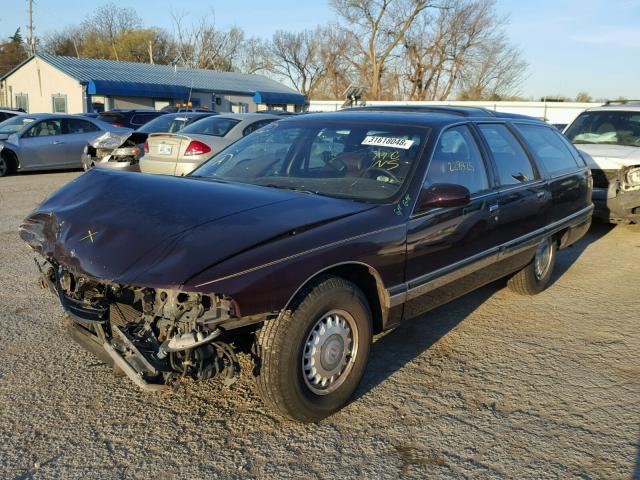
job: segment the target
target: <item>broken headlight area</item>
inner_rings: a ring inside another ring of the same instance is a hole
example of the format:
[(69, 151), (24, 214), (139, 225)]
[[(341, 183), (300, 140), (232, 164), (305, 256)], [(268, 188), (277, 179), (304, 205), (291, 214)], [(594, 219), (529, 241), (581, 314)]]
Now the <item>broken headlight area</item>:
[(151, 391), (165, 389), (185, 377), (197, 380), (206, 380), (222, 374), (226, 383), (231, 385), (236, 379), (240, 369), (232, 344), (228, 340), (223, 324), (239, 317), (237, 306), (230, 298), (220, 295), (207, 295), (199, 293), (121, 285), (89, 278), (72, 272), (51, 262), (37, 263), (42, 274), (40, 285), (51, 289), (58, 297), (68, 317), (67, 326), (75, 331), (72, 337), (85, 336), (81, 344), (103, 358), (106, 352), (111, 363), (125, 373), (141, 388)]
[(636, 166), (634, 167), (627, 168), (624, 174), (623, 190), (636, 190), (640, 189), (640, 166)]

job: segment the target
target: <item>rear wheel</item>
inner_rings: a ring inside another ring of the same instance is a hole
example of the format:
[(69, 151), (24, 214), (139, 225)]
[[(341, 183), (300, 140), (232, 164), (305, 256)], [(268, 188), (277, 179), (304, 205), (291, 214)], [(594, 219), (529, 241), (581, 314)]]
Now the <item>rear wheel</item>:
[(338, 277), (324, 277), (303, 291), (297, 298), (292, 308), (275, 320), (267, 322), (257, 334), (256, 341), (258, 357), (256, 384), (265, 403), (292, 419), (305, 422), (318, 421), (330, 415), (345, 405), (353, 393), (362, 377), (367, 363), (371, 341), (371, 313), (367, 302), (361, 291), (352, 283)]
[(549, 237), (542, 242), (537, 248), (533, 260), (525, 267), (514, 275), (508, 282), (510, 289), (517, 293), (524, 295), (534, 295), (543, 291), (548, 284), (552, 275), (556, 259), (557, 247), (556, 243), (553, 238)]

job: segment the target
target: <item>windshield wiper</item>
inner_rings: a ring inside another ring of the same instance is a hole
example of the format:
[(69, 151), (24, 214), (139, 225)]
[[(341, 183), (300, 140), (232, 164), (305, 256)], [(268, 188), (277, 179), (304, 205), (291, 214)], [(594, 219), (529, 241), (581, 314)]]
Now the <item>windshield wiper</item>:
[(269, 184), (260, 185), (266, 187), (273, 188), (289, 190), (295, 191), (308, 194), (321, 195), (318, 191), (314, 191), (301, 187), (283, 185), (279, 185), (271, 183)]

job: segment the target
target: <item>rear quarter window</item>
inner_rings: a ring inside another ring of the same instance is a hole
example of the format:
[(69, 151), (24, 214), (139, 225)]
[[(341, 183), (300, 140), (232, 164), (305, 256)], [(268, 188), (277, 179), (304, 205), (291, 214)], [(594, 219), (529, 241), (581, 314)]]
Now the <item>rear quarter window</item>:
[(488, 146), (491, 152), (495, 162), (499, 179), (501, 185), (506, 186), (522, 184), (539, 178), (528, 156), (520, 143), (506, 126), (502, 124), (479, 124), (478, 127)]
[(533, 125), (517, 124), (517, 129), (521, 133), (534, 156), (545, 168), (550, 175), (557, 175), (574, 171), (579, 166), (574, 157), (573, 153), (563, 141), (559, 134), (550, 127)]

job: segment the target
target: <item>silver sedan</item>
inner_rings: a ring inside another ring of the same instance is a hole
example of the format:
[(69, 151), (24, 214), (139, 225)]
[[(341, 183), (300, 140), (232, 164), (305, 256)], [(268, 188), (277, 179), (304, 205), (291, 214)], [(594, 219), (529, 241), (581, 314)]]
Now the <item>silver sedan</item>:
[(113, 126), (95, 119), (71, 115), (41, 114), (25, 114), (13, 117), (0, 123), (0, 177), (12, 172), (20, 171), (78, 168), (82, 167), (81, 158), (85, 145), (91, 140), (107, 131), (124, 133), (132, 130)]
[(223, 114), (205, 118), (195, 122), (174, 134), (164, 133), (150, 134), (144, 146), (145, 154), (140, 160), (140, 170), (145, 173), (150, 173), (180, 176), (188, 174), (202, 163), (215, 155), (225, 148), (241, 138), (264, 126), (281, 118), (275, 115), (256, 113), (245, 113), (243, 114)]

